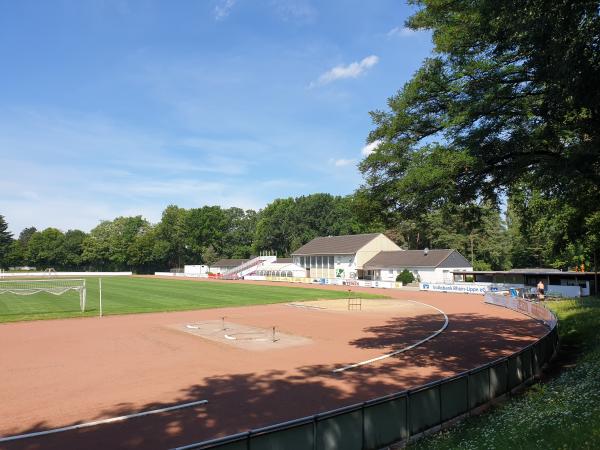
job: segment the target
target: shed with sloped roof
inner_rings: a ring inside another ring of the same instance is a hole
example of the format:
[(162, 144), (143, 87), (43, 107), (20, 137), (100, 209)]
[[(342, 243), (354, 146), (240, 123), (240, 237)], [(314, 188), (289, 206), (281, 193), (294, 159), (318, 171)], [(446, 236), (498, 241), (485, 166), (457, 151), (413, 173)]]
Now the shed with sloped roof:
[(453, 272), (464, 271), (471, 271), (472, 267), (469, 261), (459, 252), (453, 249), (426, 249), (424, 250), (386, 251), (380, 252), (364, 264), (364, 268), (372, 272), (374, 280), (385, 281), (394, 281), (399, 273), (405, 269), (410, 271), (418, 281), (437, 282), (453, 282)]

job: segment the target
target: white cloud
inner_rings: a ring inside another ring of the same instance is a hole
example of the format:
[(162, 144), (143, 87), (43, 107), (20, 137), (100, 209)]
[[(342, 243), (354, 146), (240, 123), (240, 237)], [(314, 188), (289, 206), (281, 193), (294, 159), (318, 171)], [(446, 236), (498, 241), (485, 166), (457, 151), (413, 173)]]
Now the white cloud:
[(408, 37), (413, 36), (419, 33), (419, 31), (418, 30), (414, 30), (404, 26), (402, 27), (395, 27), (386, 33), (387, 38), (398, 37)]
[(352, 78), (356, 78), (378, 63), (379, 57), (375, 55), (370, 55), (358, 62), (354, 62), (346, 66), (342, 65), (336, 66), (321, 75), (316, 82), (312, 82), (309, 87), (312, 87), (327, 84), (340, 79)]
[(235, 6), (236, 0), (219, 0), (219, 2), (215, 5), (214, 12), (215, 19), (219, 21), (224, 19), (228, 17), (233, 7)]
[(334, 166), (338, 167), (342, 167), (351, 165), (355, 163), (357, 161), (354, 159), (342, 159), (344, 158), (340, 159), (334, 160), (333, 161)]
[(382, 142), (382, 140), (376, 140), (364, 146), (361, 151), (361, 154), (366, 157), (373, 153), (379, 146)]

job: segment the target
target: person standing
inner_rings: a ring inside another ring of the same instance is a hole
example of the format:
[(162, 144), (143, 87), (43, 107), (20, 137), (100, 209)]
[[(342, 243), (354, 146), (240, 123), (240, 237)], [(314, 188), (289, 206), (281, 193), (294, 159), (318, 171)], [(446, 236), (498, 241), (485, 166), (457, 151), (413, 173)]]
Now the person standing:
[(539, 301), (543, 301), (544, 299), (545, 290), (545, 286), (542, 280), (540, 280), (537, 285), (537, 296)]

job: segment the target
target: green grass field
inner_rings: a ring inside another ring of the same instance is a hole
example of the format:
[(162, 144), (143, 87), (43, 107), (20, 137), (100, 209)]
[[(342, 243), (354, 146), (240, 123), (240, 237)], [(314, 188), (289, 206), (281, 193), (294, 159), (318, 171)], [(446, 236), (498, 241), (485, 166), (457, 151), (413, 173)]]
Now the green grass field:
[[(213, 308), (279, 303), (279, 302), (344, 298), (348, 296), (347, 292), (339, 291), (281, 286), (264, 286), (241, 283), (199, 282), (195, 281), (124, 277), (102, 278), (103, 308), (104, 315), (191, 310)], [(69, 292), (60, 296), (43, 293), (27, 296), (19, 296), (12, 294), (0, 294), (0, 323), (6, 322), (88, 316), (97, 316), (99, 312), (99, 301), (98, 278), (86, 277), (87, 299), (86, 311), (82, 314), (79, 309), (79, 297), (77, 292)], [(381, 296), (361, 294), (362, 298), (381, 298)]]
[(563, 361), (559, 375), (544, 383), (534, 385), (522, 395), (514, 398), (485, 414), (469, 419), (457, 426), (417, 442), (409, 447), (417, 450), (434, 449), (594, 449), (600, 448), (600, 333), (600, 298), (556, 301), (549, 304), (559, 318), (561, 342), (561, 355), (559, 359)]

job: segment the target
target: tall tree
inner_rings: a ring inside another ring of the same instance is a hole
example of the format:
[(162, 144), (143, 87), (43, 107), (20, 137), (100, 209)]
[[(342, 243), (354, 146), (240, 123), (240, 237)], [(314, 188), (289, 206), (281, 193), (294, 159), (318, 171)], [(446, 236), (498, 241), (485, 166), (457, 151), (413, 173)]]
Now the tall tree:
[(168, 267), (175, 267), (179, 265), (186, 251), (186, 223), (187, 211), (175, 205), (170, 205), (163, 211), (161, 220), (158, 225), (157, 235), (157, 239), (161, 240), (163, 246), (166, 250), (167, 263)]
[(579, 213), (572, 215), (568, 228), (579, 228), (576, 235), (585, 236), (585, 220), (600, 210), (600, 99), (600, 18), (598, 1), (546, 0), (481, 0), (472, 2), (441, 0), (413, 0), (420, 10), (407, 21), (411, 29), (429, 29), (433, 31), (434, 52), (405, 86), (388, 101), (389, 110), (372, 112), (376, 127), (369, 136), (369, 141), (378, 144), (377, 150), (361, 162), (360, 168), (367, 180), (362, 192), (383, 209), (383, 216), (401, 212), (404, 218), (412, 218), (443, 205), (456, 205), (485, 198), (498, 203), (500, 193), (516, 185), (523, 183), (564, 205), (575, 205)]
[(4, 217), (5, 216), (0, 215), (0, 268), (8, 268), (8, 263), (7, 256), (9, 253), (10, 249), (13, 239), (13, 235), (8, 230), (8, 225)]
[(134, 217), (118, 217), (112, 221), (104, 221), (94, 228), (84, 240), (82, 244), (82, 260), (95, 267), (101, 269), (125, 270), (134, 268), (131, 262), (130, 248), (136, 242), (136, 238), (147, 230), (150, 225), (142, 216), (136, 216)]
[(260, 212), (254, 236), (254, 245), (257, 251), (262, 250), (274, 250), (281, 256), (287, 255), (315, 237), (331, 235), (354, 234), (365, 232), (371, 230), (371, 225), (362, 223), (356, 213), (357, 209), (353, 198), (336, 196), (321, 193), (293, 198), (277, 199), (267, 206)]
[(64, 238), (64, 234), (58, 229), (49, 227), (40, 232), (35, 232), (30, 238), (27, 247), (27, 260), (31, 262), (37, 269), (43, 269), (50, 268), (59, 269), (63, 268), (65, 257), (63, 246)]
[(62, 242), (62, 254), (64, 255), (64, 259), (61, 264), (62, 268), (74, 270), (75, 269), (81, 268), (83, 262), (82, 258), (83, 248), (83, 243), (86, 237), (86, 233), (80, 230), (68, 230), (64, 235)]
[(23, 229), (19, 235), (18, 240), (20, 243), (26, 247), (28, 243), (30, 238), (38, 231), (36, 227), (32, 226), (33, 227), (28, 227)]

